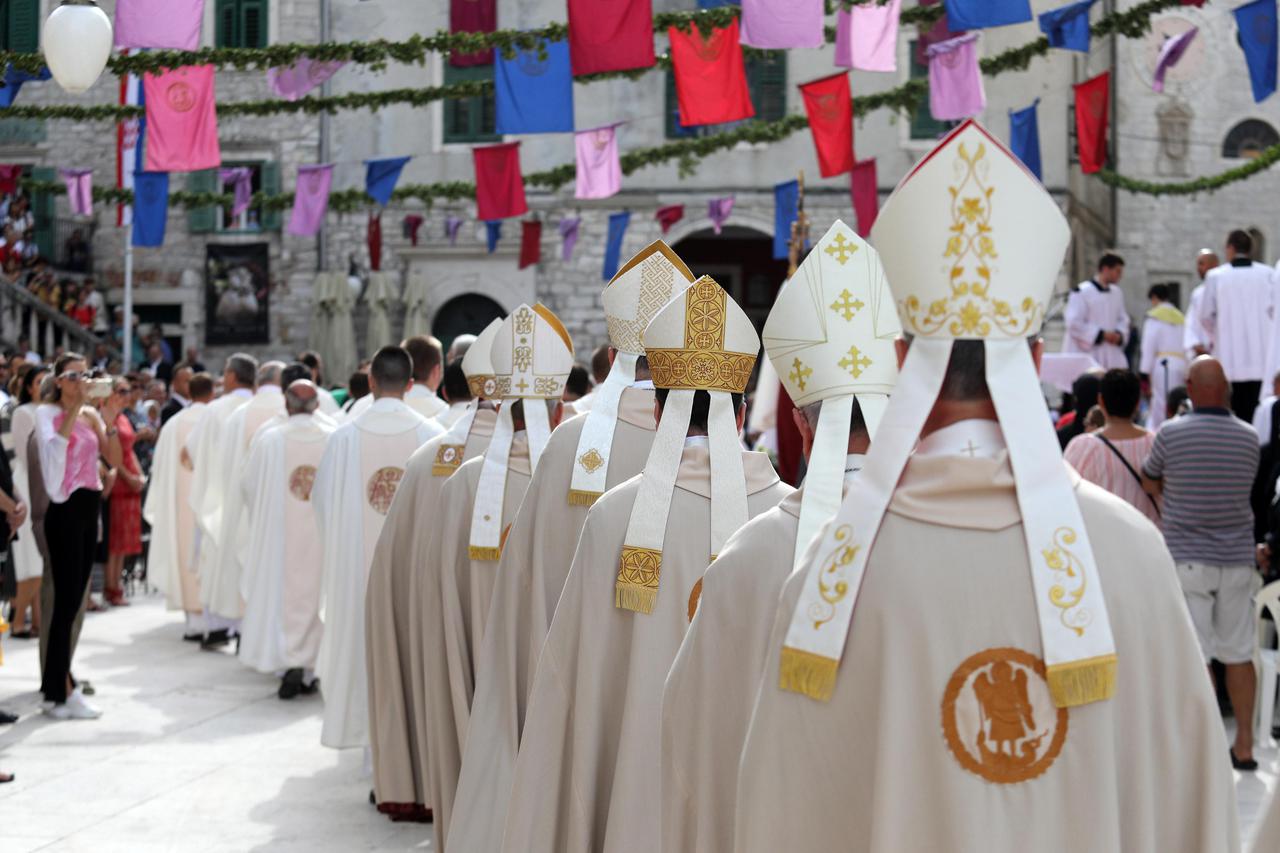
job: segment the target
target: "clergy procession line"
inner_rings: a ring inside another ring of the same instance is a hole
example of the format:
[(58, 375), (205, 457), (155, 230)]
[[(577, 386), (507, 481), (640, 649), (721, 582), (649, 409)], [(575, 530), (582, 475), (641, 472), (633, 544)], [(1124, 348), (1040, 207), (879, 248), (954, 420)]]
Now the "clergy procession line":
[[(161, 430), (144, 514), (153, 529), (147, 574), (208, 650), (235, 643), (241, 663), (280, 680), (280, 699), (320, 692), (323, 746), (370, 749), (375, 805), (393, 820), (431, 822), (435, 849), (461, 853), (701, 851), (1230, 851), (1241, 850), (1232, 768), (1217, 705), (1169, 547), (1150, 517), (1064, 464), (1040, 388), (1041, 331), (1070, 237), (1066, 219), (1037, 179), (978, 122), (965, 121), (918, 163), (888, 199), (867, 241), (837, 219), (782, 287), (761, 332), (712, 277), (698, 276), (661, 240), (627, 261), (602, 292), (611, 367), (592, 394), (564, 402), (575, 349), (562, 323), (545, 305), (521, 305), (444, 353), (432, 338), (380, 348), (368, 368), (369, 394), (343, 410), (305, 365), (230, 356), (217, 395), (207, 373), (190, 379), (190, 403)], [(99, 416), (84, 359), (69, 353), (56, 364), (50, 404), (39, 407), (29, 457), (52, 502), (44, 521), (55, 591), (42, 689), (54, 719), (97, 717), (71, 673), (74, 626), (85, 592), (101, 489), (98, 456), (116, 468), (122, 454), (109, 403)], [(762, 345), (786, 395), (808, 468), (801, 490), (782, 483), (768, 455), (743, 448), (744, 398)], [(1068, 305), (1068, 333), (1103, 360), (1125, 342), (1104, 314), (1117, 259), (1105, 258), (1104, 273)], [(1280, 851), (1280, 801), (1271, 807), (1252, 849)], [(1218, 363), (1203, 355), (1190, 380), (1204, 386)]]

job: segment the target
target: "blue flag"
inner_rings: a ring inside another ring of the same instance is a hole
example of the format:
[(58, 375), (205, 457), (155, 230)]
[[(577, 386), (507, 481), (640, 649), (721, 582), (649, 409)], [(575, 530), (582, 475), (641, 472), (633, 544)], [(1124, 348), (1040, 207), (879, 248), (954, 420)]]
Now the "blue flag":
[(497, 245), (501, 238), (502, 220), (490, 220), (485, 222), (486, 230), (487, 250), (490, 255), (495, 252)]
[(366, 180), (366, 193), (381, 205), (386, 206), (389, 202), (404, 167), (409, 161), (411, 157), (400, 157), (365, 161), (367, 169)]
[(1037, 178), (1043, 181), (1041, 156), (1038, 128), (1037, 110), (1039, 99), (1037, 98), (1030, 106), (1021, 110), (1009, 112), (1010, 124), (1010, 149)]
[(740, 0), (697, 0), (697, 8), (702, 9), (707, 9), (725, 6), (735, 6), (740, 5)]
[(1051, 47), (1084, 52), (1088, 52), (1090, 48), (1090, 36), (1089, 11), (1095, 0), (1082, 0), (1078, 2), (1046, 12), (1039, 16), (1040, 29), (1047, 37)]
[(134, 176), (134, 195), (132, 233), (132, 244), (137, 247), (158, 247), (164, 245), (169, 198), (169, 172), (157, 172), (135, 171)]
[(0, 107), (7, 107), (12, 106), (23, 84), (27, 82), (44, 81), (51, 79), (51, 74), (48, 68), (42, 66), (39, 74), (34, 74), (15, 68), (10, 64), (4, 69), (3, 86), (0, 90)]
[(499, 134), (516, 134), (572, 132), (574, 128), (574, 112), (572, 76), (568, 40), (554, 41), (543, 40), (547, 58), (540, 59), (538, 50), (521, 51), (512, 59), (505, 59), (500, 52), (495, 53), (494, 74), (495, 98), (495, 132)]
[(945, 0), (946, 11), (949, 31), (958, 32), (966, 30), (996, 27), (1032, 21), (1032, 13), (1029, 0)]
[(603, 270), (603, 280), (609, 282), (616, 274), (620, 265), (620, 256), (624, 237), (629, 224), (631, 213), (627, 211), (610, 214), (608, 225), (607, 242)]
[(775, 205), (775, 227), (773, 245), (773, 258), (779, 260), (789, 258), (789, 253), (792, 224), (798, 219), (799, 187), (798, 181), (794, 180), (774, 185)]
[(1238, 28), (1238, 39), (1246, 57), (1255, 102), (1262, 102), (1277, 89), (1277, 7), (1276, 0), (1255, 0), (1235, 9), (1234, 13)]

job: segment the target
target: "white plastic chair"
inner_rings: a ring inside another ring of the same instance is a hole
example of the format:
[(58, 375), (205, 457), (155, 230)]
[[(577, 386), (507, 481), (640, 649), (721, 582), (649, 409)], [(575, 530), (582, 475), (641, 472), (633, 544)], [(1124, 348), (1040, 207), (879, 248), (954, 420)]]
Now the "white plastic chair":
[[(1280, 624), (1280, 580), (1269, 584), (1259, 591), (1255, 598), (1255, 619), (1256, 631), (1254, 661), (1257, 677), (1257, 694), (1255, 704), (1255, 742), (1260, 745), (1269, 745), (1272, 739), (1271, 732), (1274, 717), (1280, 650), (1270, 648), (1271, 640)], [(1270, 612), (1272, 622), (1262, 618), (1264, 611)]]

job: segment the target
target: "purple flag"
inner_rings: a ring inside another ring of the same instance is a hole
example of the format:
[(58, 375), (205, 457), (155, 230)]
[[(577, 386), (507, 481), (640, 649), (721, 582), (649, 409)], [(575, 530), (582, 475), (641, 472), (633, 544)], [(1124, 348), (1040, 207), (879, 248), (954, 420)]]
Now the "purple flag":
[(117, 0), (114, 30), (114, 45), (120, 48), (150, 48), (195, 51), (199, 45), (204, 9), (204, 0)]
[(453, 215), (449, 215), (446, 219), (445, 224), (445, 234), (451, 246), (457, 245), (456, 243), (460, 227), (463, 223), (462, 219)]
[(331, 78), (347, 62), (338, 60), (325, 62), (313, 60), (304, 56), (290, 66), (273, 67), (268, 70), (268, 81), (273, 90), (281, 97), (289, 101), (295, 101)]
[(575, 132), (576, 164), (576, 182), (575, 197), (579, 199), (603, 199), (614, 195), (620, 191), (622, 178), (616, 135), (616, 124)]
[(1198, 27), (1193, 27), (1186, 31), (1165, 41), (1158, 55), (1153, 81), (1153, 89), (1157, 92), (1163, 92), (1166, 75), (1169, 69), (1178, 63), (1183, 56), (1198, 33)]
[(816, 48), (824, 46), (824, 0), (742, 0), (740, 39), (742, 44), (764, 49)]
[(290, 234), (301, 236), (315, 236), (323, 225), (328, 206), (334, 166), (330, 164), (299, 166), (294, 205), (288, 229)]
[(985, 109), (986, 101), (976, 48), (977, 33), (971, 33), (929, 46), (927, 51), (929, 66), (930, 111), (936, 120), (961, 120), (979, 114)]
[(890, 0), (885, 4), (867, 3), (848, 10), (838, 9), (835, 48), (835, 66), (877, 72), (895, 72), (901, 0)]
[(559, 226), (559, 231), (562, 241), (562, 249), (561, 253), (562, 261), (566, 262), (570, 261), (579, 235), (580, 217), (566, 218), (561, 219)]
[(711, 220), (713, 229), (716, 234), (720, 234), (724, 224), (731, 214), (735, 200), (733, 196), (710, 199), (708, 206), (708, 216)]
[(251, 172), (248, 167), (220, 168), (219, 175), (220, 184), (224, 186), (230, 182), (233, 186), (234, 198), (232, 210), (232, 218), (237, 217), (249, 208), (252, 196), (251, 177)]
[(59, 169), (60, 174), (66, 186), (71, 208), (74, 215), (83, 216), (92, 216), (92, 170)]

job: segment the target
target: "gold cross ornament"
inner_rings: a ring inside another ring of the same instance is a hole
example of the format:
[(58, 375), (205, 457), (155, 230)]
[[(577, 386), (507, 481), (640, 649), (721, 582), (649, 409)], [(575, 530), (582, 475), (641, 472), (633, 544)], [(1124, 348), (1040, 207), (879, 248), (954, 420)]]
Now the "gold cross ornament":
[(860, 377), (864, 369), (872, 365), (872, 360), (860, 353), (859, 349), (855, 346), (851, 346), (847, 357), (843, 359), (838, 363), (840, 367), (847, 371), (856, 379)]
[(805, 391), (806, 387), (806, 381), (813, 373), (813, 369), (803, 365), (799, 358), (794, 358), (793, 368), (788, 378), (797, 384), (801, 392)]
[(844, 289), (837, 300), (829, 307), (838, 314), (841, 314), (846, 322), (851, 321), (858, 311), (865, 307), (865, 304), (854, 298), (848, 289)]
[(832, 256), (842, 266), (847, 263), (847, 260), (857, 251), (858, 247), (846, 239), (843, 233), (838, 233), (836, 239), (824, 250), (827, 254)]

